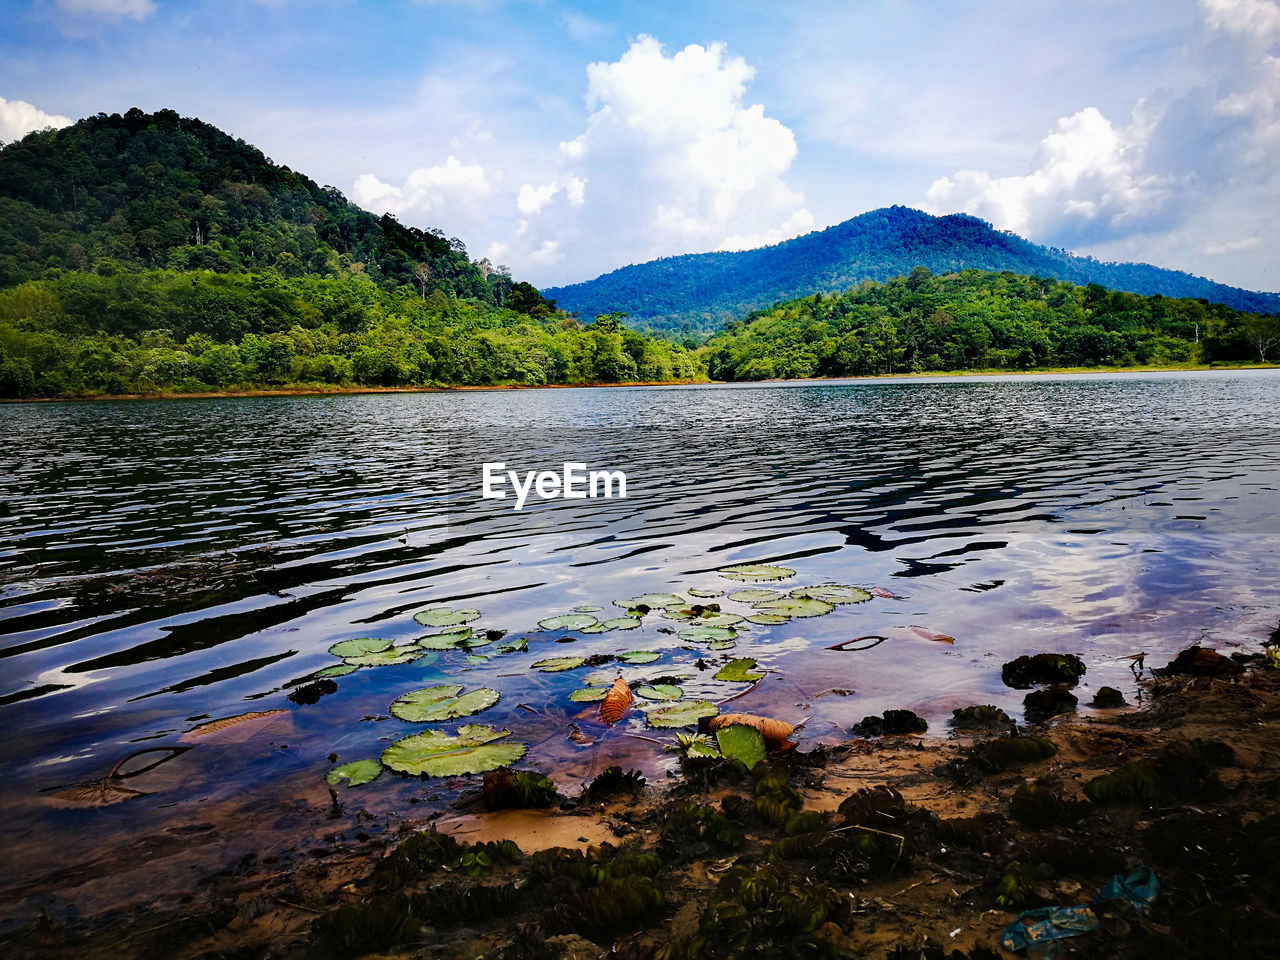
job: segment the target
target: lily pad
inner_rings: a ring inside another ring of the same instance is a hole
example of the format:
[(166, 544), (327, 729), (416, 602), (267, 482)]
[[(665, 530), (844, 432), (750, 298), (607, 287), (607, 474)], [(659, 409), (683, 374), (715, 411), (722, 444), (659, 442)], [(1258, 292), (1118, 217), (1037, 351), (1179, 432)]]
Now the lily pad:
[(684, 621), (690, 621), (696, 618), (696, 613), (686, 605), (682, 603), (662, 608), (662, 615), (668, 619)]
[(678, 748), (689, 758), (718, 758), (720, 754), (715, 741), (708, 735), (699, 733), (691, 734), (679, 733), (677, 737)]
[(686, 642), (699, 643), (733, 639), (736, 635), (735, 631), (728, 627), (696, 627), (680, 631), (679, 638)]
[(368, 637), (361, 637), (338, 642), (332, 645), (327, 651), (332, 655), (340, 658), (355, 657), (381, 652), (391, 647), (392, 641), (386, 638)]
[(369, 783), (376, 779), (381, 774), (382, 766), (378, 760), (368, 759), (361, 759), (338, 766), (329, 771), (325, 778), (326, 782), (331, 785), (337, 785), (344, 780), (352, 787)]
[(471, 654), (464, 658), (464, 660), (467, 664), (474, 665), (478, 665), (486, 662), (490, 659), (489, 656), (481, 654)]
[(581, 604), (572, 608), (574, 612), (581, 613), (599, 613), (603, 608), (597, 605), (587, 604)]
[(708, 599), (723, 596), (724, 590), (691, 588), (687, 591), (690, 596), (702, 599)]
[(318, 678), (330, 678), (344, 676), (353, 672), (357, 669), (357, 665), (346, 663), (336, 665), (324, 668), (316, 672), (315, 676)]
[(636, 651), (628, 651), (617, 656), (620, 662), (632, 665), (640, 665), (654, 662), (660, 658), (661, 654), (657, 652), (651, 651), (638, 650)]
[(833, 604), (853, 604), (865, 602), (871, 599), (872, 594), (868, 591), (858, 587), (838, 584), (825, 584), (817, 586), (797, 588), (791, 591), (791, 598), (801, 598), (814, 599)]
[(471, 628), (465, 627), (459, 629), (426, 636), (417, 640), (416, 645), (420, 650), (448, 650), (457, 648), (461, 642), (470, 640), (473, 636)]
[(508, 641), (500, 645), (498, 649), (501, 653), (520, 652), (528, 651), (528, 641), (526, 637), (522, 637), (517, 639)]
[(725, 758), (740, 760), (749, 770), (765, 759), (767, 750), (765, 739), (758, 729), (741, 724), (731, 724), (717, 730), (715, 735), (721, 753)]
[(791, 618), (782, 614), (768, 613), (759, 613), (747, 617), (746, 621), (753, 624), (768, 626), (779, 625), (787, 623)]
[(581, 666), (586, 660), (582, 657), (566, 657), (547, 658), (536, 662), (531, 666), (543, 672), (563, 672)]
[(408, 663), (421, 656), (423, 652), (416, 647), (393, 647), (382, 651), (361, 656), (350, 656), (345, 659), (345, 664), (355, 667), (366, 666), (370, 667), (394, 665)]
[(453, 719), (474, 714), (495, 704), (500, 698), (499, 692), (490, 688), (481, 688), (461, 695), (463, 687), (459, 684), (445, 684), (425, 688), (405, 694), (395, 700), (389, 708), (391, 715), (410, 722), (435, 722)]
[(595, 702), (603, 700), (611, 687), (607, 685), (599, 685), (597, 686), (589, 686), (577, 689), (573, 691), (569, 694), (569, 700), (576, 702)]
[(684, 599), (678, 595), (666, 593), (650, 593), (626, 600), (613, 600), (614, 605), (627, 610), (631, 610), (643, 606), (652, 609), (664, 607), (676, 604), (685, 604)]
[(790, 617), (812, 617), (824, 615), (831, 612), (834, 608), (833, 604), (820, 599), (802, 598), (785, 598), (775, 601), (763, 602), (756, 605), (759, 612)]
[(756, 667), (757, 661), (752, 658), (738, 658), (728, 662), (714, 675), (713, 679), (732, 682), (754, 682), (763, 678), (764, 674), (749, 672)]
[(744, 617), (736, 614), (717, 614), (699, 621), (699, 626), (710, 627), (728, 627), (743, 622)]
[(546, 631), (571, 630), (580, 630), (594, 625), (598, 622), (595, 616), (583, 613), (570, 613), (552, 617), (539, 621), (538, 625), (541, 630)]
[(719, 713), (719, 707), (709, 700), (680, 701), (668, 706), (651, 709), (645, 712), (646, 724), (651, 727), (660, 728), (672, 728), (696, 725), (701, 718), (713, 716)]
[(580, 632), (585, 634), (604, 633), (615, 629), (628, 630), (640, 627), (642, 622), (638, 617), (623, 617), (613, 618), (590, 626), (581, 628)]
[(414, 615), (414, 620), (423, 626), (434, 627), (442, 627), (455, 626), (469, 623), (479, 618), (480, 614), (476, 609), (465, 608), (456, 610), (448, 606), (440, 606), (426, 609)]
[(514, 763), (525, 754), (528, 745), (518, 742), (494, 743), (510, 734), (508, 730), (499, 730), (486, 725), (468, 724), (459, 728), (455, 736), (439, 730), (429, 730), (406, 737), (389, 745), (382, 753), (382, 763), (395, 771), (412, 775), (442, 777), (479, 773)]
[(654, 684), (637, 687), (635, 693), (642, 698), (653, 701), (669, 701), (678, 700), (684, 695), (681, 687), (671, 684)]
[(716, 572), (724, 578), (741, 582), (754, 582), (773, 581), (785, 579), (795, 576), (795, 570), (780, 566), (760, 564), (731, 565)]
[(735, 640), (730, 639), (728, 640), (714, 640), (708, 644), (708, 649), (714, 651), (732, 649), (737, 645)]
[(784, 595), (777, 591), (759, 588), (751, 588), (733, 592), (727, 596), (731, 600), (747, 603), (755, 603), (781, 599)]

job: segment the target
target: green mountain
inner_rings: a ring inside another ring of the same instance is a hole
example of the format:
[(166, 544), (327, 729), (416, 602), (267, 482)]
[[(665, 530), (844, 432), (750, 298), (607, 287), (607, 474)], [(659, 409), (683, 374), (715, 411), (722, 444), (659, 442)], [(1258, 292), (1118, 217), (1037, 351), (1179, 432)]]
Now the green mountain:
[(684, 348), (606, 322), (585, 326), (499, 267), (470, 261), (462, 243), (436, 230), (423, 231), (362, 211), (335, 190), (271, 161), (255, 148), (202, 122), (164, 110), (150, 115), (135, 109), (121, 115), (98, 114), (62, 130), (35, 132), (0, 149), (0, 397), (61, 396), (304, 387), (530, 384), (704, 379), (702, 364)]
[(863, 280), (885, 281), (922, 265), (937, 275), (967, 269), (1002, 271), (1106, 287), (1139, 294), (1199, 298), (1250, 312), (1280, 313), (1280, 294), (1248, 292), (1184, 273), (1143, 264), (1102, 262), (1034, 244), (1012, 233), (998, 231), (984, 221), (965, 215), (937, 217), (909, 208), (896, 206), (869, 212), (832, 227), (768, 247), (745, 251), (677, 256), (624, 267), (590, 281), (543, 290), (563, 308), (586, 318), (616, 311), (629, 313), (632, 325), (657, 329), (715, 329), (726, 321), (778, 302), (812, 294), (842, 291)]
[(1251, 314), (1199, 299), (1146, 296), (1030, 276), (969, 270), (937, 276), (918, 266), (908, 274), (885, 282), (864, 281), (842, 294), (817, 295), (782, 303), (729, 323), (706, 343), (703, 353), (711, 377), (722, 380), (849, 376), (959, 370), (1026, 370), (1046, 367), (1166, 365), (1267, 360), (1280, 344), (1280, 320), (1273, 315)]

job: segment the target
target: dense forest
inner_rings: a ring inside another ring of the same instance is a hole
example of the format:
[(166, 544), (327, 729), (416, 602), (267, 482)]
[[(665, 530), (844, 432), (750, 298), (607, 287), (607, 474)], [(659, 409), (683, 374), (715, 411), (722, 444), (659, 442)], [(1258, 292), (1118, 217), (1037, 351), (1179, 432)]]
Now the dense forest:
[(708, 341), (703, 353), (710, 376), (721, 381), (992, 369), (1025, 370), (1046, 367), (1234, 362), (1269, 359), (1280, 346), (1280, 322), (1272, 315), (1248, 314), (1202, 300), (1146, 296), (1030, 276), (969, 270), (938, 276), (921, 267), (884, 283), (865, 281), (842, 294), (817, 294), (777, 305), (734, 322)]
[(996, 230), (983, 220), (964, 215), (935, 217), (913, 209), (897, 206), (873, 211), (827, 229), (771, 246), (754, 250), (669, 257), (616, 270), (588, 282), (544, 290), (564, 308), (588, 317), (609, 311), (626, 311), (638, 328), (712, 332), (727, 321), (781, 301), (818, 293), (840, 292), (863, 280), (886, 281), (921, 265), (938, 274), (970, 269), (1011, 272), (1164, 297), (1201, 298), (1243, 311), (1280, 313), (1280, 294), (1248, 292), (1183, 273), (1142, 264), (1106, 263), (1031, 243), (1011, 233)]
[(372, 214), (205, 123), (167, 111), (147, 114), (135, 109), (123, 115), (98, 115), (61, 130), (36, 132), (0, 150), (0, 289), (0, 357), (0, 396), (14, 397), (219, 390), (306, 384), (331, 385), (533, 384), (703, 378), (703, 366), (684, 348), (621, 328), (614, 317), (584, 326), (527, 283), (514, 282), (505, 267), (471, 262), (461, 241)]

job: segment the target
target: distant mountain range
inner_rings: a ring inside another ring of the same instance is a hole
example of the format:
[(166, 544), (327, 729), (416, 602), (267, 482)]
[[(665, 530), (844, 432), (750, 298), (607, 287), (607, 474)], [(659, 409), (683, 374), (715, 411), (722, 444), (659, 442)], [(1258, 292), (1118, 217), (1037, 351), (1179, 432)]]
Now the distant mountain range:
[(676, 256), (624, 267), (586, 282), (543, 290), (560, 308), (577, 313), (584, 321), (614, 310), (629, 313), (631, 325), (656, 329), (685, 328), (708, 330), (780, 301), (846, 289), (863, 280), (886, 280), (922, 266), (939, 275), (970, 268), (1030, 275), (1148, 295), (1203, 299), (1248, 312), (1280, 313), (1280, 294), (1248, 291), (1181, 272), (1138, 263), (1109, 263), (1042, 246), (968, 215), (933, 216), (911, 208), (895, 206), (869, 212), (826, 229), (771, 246), (751, 250)]

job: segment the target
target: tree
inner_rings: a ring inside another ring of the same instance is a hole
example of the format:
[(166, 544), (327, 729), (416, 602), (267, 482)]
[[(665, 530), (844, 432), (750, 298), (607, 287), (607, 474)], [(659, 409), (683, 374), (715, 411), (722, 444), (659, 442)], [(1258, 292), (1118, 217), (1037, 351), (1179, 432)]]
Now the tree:
[(1259, 314), (1248, 317), (1244, 324), (1244, 330), (1247, 338), (1252, 347), (1257, 351), (1260, 362), (1267, 362), (1267, 352), (1280, 341), (1280, 319), (1273, 315), (1263, 315)]
[(413, 272), (415, 277), (420, 285), (422, 299), (425, 303), (427, 286), (433, 278), (434, 274), (430, 266), (424, 263), (418, 263), (414, 268)]

